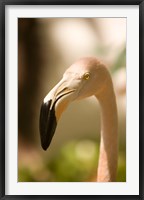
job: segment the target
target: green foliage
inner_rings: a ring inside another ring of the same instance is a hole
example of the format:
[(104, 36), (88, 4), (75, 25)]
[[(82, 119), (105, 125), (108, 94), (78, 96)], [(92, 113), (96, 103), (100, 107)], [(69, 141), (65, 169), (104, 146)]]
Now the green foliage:
[(35, 181), (33, 177), (33, 175), (29, 169), (24, 167), (20, 168), (19, 167), (18, 174), (18, 181), (21, 182), (34, 182)]
[(93, 170), (97, 167), (98, 155), (98, 149), (99, 149), (95, 142), (87, 140), (83, 140), (85, 141), (77, 141), (79, 142), (74, 141), (69, 143), (62, 148), (59, 154), (56, 159), (53, 160), (48, 166), (49, 168), (55, 176), (55, 181), (61, 181), (70, 182), (75, 181), (75, 182), (79, 181), (83, 181), (87, 180), (90, 176)]
[[(37, 170), (32, 170), (32, 168), (19, 167), (18, 177), (19, 177), (18, 181), (21, 182), (55, 182), (78, 182), (89, 181), (90, 177), (92, 177), (92, 175), (96, 173), (97, 168), (98, 164), (99, 150), (99, 145), (93, 140), (81, 140), (79, 141), (73, 141), (68, 143), (62, 147), (57, 155), (52, 160), (48, 161), (43, 160), (43, 162)], [(125, 149), (121, 148), (119, 154), (118, 171), (117, 182), (125, 182), (126, 180), (126, 168)]]
[(124, 152), (120, 152), (119, 154), (118, 169), (117, 182), (126, 182), (126, 161), (125, 157)]

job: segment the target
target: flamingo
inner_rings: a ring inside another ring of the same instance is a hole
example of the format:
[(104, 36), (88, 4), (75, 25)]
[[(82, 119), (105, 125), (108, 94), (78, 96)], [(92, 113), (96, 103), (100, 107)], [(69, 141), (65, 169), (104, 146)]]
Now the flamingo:
[(48, 93), (44, 99), (41, 107), (40, 116), (40, 125), (39, 123), (41, 143), (43, 149), (46, 150), (49, 146), (53, 137), (57, 124), (63, 112), (72, 101), (76, 100), (80, 100), (87, 97), (94, 95), (98, 100), (100, 106), (101, 114), (101, 128), (100, 151), (98, 164), (97, 175), (94, 181), (101, 182), (115, 182), (116, 180), (117, 169), (118, 161), (118, 123), (117, 110), (116, 99), (115, 95), (111, 76), (108, 70), (103, 63), (94, 57), (85, 57), (81, 58), (69, 67), (65, 72), (62, 78), (58, 84)]

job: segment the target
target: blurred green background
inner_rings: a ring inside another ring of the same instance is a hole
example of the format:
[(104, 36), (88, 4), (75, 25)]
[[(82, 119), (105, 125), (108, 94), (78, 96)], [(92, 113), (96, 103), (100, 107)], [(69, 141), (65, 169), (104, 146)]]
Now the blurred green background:
[(72, 103), (63, 114), (59, 122), (51, 144), (49, 148), (46, 152), (42, 150), (40, 143), (39, 126), (39, 114), (42, 101), (46, 95), (61, 78), (65, 70), (74, 62), (81, 57), (88, 56), (95, 56), (102, 60), (107, 66), (111, 73), (114, 85), (117, 100), (119, 124), (119, 158), (117, 180), (119, 182), (126, 182), (126, 18), (31, 18), (19, 18), (18, 21), (18, 126), (19, 130), (18, 141), (18, 181), (23, 182), (46, 182), (55, 182), (57, 181), (64, 182), (91, 181), (96, 175), (99, 155), (100, 135), (100, 111), (98, 103), (94, 97), (88, 98), (81, 101)]

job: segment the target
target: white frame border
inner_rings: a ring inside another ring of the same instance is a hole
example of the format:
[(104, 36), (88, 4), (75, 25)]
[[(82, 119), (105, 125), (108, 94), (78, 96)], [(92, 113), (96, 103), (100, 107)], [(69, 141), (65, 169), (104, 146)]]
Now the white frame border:
[[(57, 6), (47, 5), (35, 6), (26, 6), (7, 5), (5, 11), (5, 33), (6, 50), (5, 54), (6, 72), (6, 108), (6, 124), (5, 128), (6, 132), (5, 139), (6, 154), (5, 161), (5, 191), (6, 195), (138, 195), (139, 193), (139, 6), (103, 6), (91, 5), (83, 6), (85, 5)], [(127, 183), (48, 183), (23, 183), (17, 182), (17, 155), (18, 149), (17, 142), (18, 136), (17, 123), (18, 115), (17, 117), (18, 110), (17, 106), (18, 104), (17, 100), (18, 80), (18, 62), (17, 56), (18, 52), (17, 45), (17, 19), (23, 17), (33, 17), (37, 18), (52, 17), (127, 17), (127, 115), (127, 129)], [(135, 113), (132, 116), (131, 112)]]

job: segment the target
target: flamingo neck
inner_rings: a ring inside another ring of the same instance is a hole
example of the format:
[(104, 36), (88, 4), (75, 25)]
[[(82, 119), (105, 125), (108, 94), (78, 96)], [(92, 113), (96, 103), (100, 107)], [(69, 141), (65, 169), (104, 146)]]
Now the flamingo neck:
[(101, 129), (101, 134), (100, 151), (98, 168), (97, 175), (97, 182), (112, 182), (116, 181), (117, 164), (118, 156), (118, 122), (117, 111), (116, 100), (113, 87), (112, 81), (110, 80), (103, 91), (98, 95), (96, 95), (99, 101), (101, 109), (101, 122), (102, 120)]

